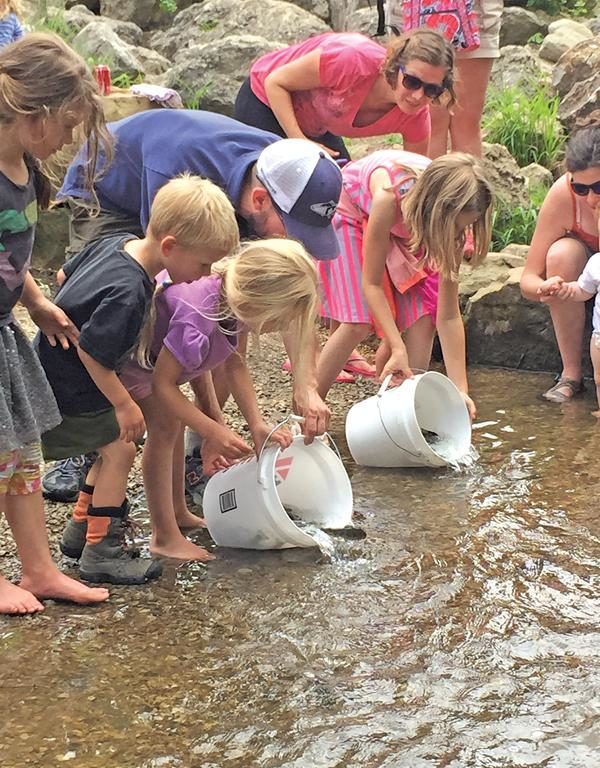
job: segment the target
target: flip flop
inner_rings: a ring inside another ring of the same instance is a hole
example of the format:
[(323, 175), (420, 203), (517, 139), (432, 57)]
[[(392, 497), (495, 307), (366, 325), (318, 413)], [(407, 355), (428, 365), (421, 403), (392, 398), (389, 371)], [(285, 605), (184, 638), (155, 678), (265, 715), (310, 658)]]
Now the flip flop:
[[(583, 382), (563, 377), (560, 377), (556, 383), (549, 390), (542, 394), (542, 398), (553, 403), (563, 404), (568, 402), (574, 397), (580, 394), (584, 391)], [(565, 388), (567, 392), (560, 391)]]
[(346, 372), (357, 376), (361, 376), (367, 378), (376, 378), (376, 371), (375, 366), (372, 366), (362, 355), (354, 355), (349, 357), (343, 369)]
[[(355, 383), (355, 377), (349, 372), (343, 369), (337, 377), (335, 381), (337, 383)], [(281, 370), (285, 372), (291, 373), (292, 369), (290, 360), (286, 359), (282, 365)]]

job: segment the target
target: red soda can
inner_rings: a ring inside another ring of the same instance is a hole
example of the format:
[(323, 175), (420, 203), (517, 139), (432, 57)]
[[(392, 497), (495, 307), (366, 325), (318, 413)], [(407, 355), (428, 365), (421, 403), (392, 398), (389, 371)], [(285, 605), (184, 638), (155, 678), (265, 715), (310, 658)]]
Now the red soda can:
[(94, 76), (98, 84), (99, 90), (102, 95), (109, 95), (111, 92), (111, 74), (110, 69), (106, 64), (95, 65), (94, 72)]

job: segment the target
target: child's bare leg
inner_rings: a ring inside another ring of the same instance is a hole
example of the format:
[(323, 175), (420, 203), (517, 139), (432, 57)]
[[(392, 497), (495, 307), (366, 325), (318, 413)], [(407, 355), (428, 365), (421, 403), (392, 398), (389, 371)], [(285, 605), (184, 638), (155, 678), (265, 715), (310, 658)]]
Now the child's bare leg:
[(41, 490), (32, 494), (16, 496), (6, 496), (6, 516), (16, 542), (22, 566), (22, 578), (19, 586), (41, 599), (54, 599), (65, 600), (81, 604), (90, 604), (105, 601), (109, 596), (108, 590), (101, 588), (90, 588), (62, 573), (52, 561), (49, 549), (45, 523), (43, 503)]
[(173, 500), (173, 463), (175, 451), (175, 444), (181, 433), (181, 424), (164, 412), (163, 408), (152, 395), (140, 402), (146, 423), (148, 435), (145, 443), (142, 463), (146, 496), (152, 524), (152, 533), (150, 547), (152, 554), (175, 559), (207, 561), (214, 558), (206, 550), (192, 543), (182, 534), (177, 522)]
[(185, 459), (184, 428), (181, 427), (175, 441), (173, 448), (172, 481), (172, 501), (178, 528), (185, 530), (191, 530), (206, 527), (204, 519), (190, 512), (188, 508), (185, 493)]
[(590, 341), (590, 355), (593, 367), (597, 401), (599, 408), (599, 410), (592, 411), (592, 415), (600, 419), (600, 334), (594, 331)]
[[(10, 582), (0, 574), (0, 614), (21, 615), (38, 612), (44, 610), (44, 606), (37, 599), (32, 593)], [(6, 495), (0, 496), (0, 513), (6, 513)]]
[(423, 315), (407, 329), (403, 332), (403, 337), (406, 348), (410, 366), (415, 369), (416, 373), (428, 369), (430, 364), (433, 342), (435, 334), (435, 327), (432, 319), (430, 315)]
[(332, 333), (323, 348), (319, 357), (317, 368), (317, 381), (319, 396), (325, 398), (331, 386), (343, 368), (354, 347), (366, 338), (371, 328), (369, 324), (349, 323), (341, 323), (337, 329)]

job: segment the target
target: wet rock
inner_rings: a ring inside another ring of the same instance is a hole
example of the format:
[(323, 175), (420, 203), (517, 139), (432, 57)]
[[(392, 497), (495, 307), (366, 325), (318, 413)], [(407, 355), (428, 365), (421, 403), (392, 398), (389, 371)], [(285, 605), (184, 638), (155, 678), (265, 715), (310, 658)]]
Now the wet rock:
[(254, 35), (235, 35), (219, 41), (193, 46), (184, 50), (177, 56), (175, 66), (168, 71), (162, 81), (165, 85), (177, 89), (186, 103), (196, 102), (200, 108), (232, 116), (236, 96), (243, 81), (247, 76), (251, 62), (264, 53), (278, 49), (280, 45)]
[(222, 42), (231, 36), (254, 35), (259, 31), (262, 38), (271, 41), (277, 41), (281, 47), (330, 30), (325, 22), (303, 9), (282, 0), (244, 0), (243, 4), (235, 0), (205, 0), (186, 9), (177, 14), (170, 29), (153, 35), (151, 47), (172, 60), (179, 52), (194, 45)]
[(524, 8), (507, 6), (503, 9), (500, 36), (500, 46), (503, 47), (507, 45), (525, 45), (534, 34), (545, 34), (548, 28), (547, 24), (540, 19), (537, 14)]
[(542, 43), (539, 52), (540, 57), (551, 62), (557, 62), (564, 53), (582, 41), (593, 37), (593, 33), (584, 25), (570, 19), (560, 19), (550, 24), (548, 29), (549, 33)]
[(528, 183), (520, 168), (505, 146), (498, 144), (491, 144), (483, 143), (483, 161), (486, 175), (490, 182), (499, 201), (512, 206), (527, 206), (529, 202), (527, 189)]

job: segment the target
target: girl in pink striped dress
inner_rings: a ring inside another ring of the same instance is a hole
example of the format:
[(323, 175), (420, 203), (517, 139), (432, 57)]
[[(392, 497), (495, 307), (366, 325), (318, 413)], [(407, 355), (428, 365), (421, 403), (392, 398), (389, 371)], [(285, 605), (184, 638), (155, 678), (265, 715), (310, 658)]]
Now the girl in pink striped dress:
[(425, 370), (429, 364), (435, 331), (439, 334), (447, 373), (464, 395), (471, 414), (475, 415), (475, 407), (468, 394), (464, 332), (458, 299), (458, 272), (463, 256), (465, 233), (472, 226), (475, 249), (470, 263), (477, 264), (485, 258), (491, 236), (492, 191), (476, 158), (462, 153), (452, 153), (430, 161), (427, 157), (404, 151), (382, 150), (345, 166), (343, 189), (334, 222), (341, 253), (336, 260), (318, 263), (323, 289), (323, 315), (340, 323), (323, 348), (318, 367), (319, 392), (323, 398), (343, 366), (351, 350), (367, 336), (374, 326), (383, 340), (377, 353), (376, 362), (380, 380), (393, 373), (396, 384), (412, 374), (411, 366)]

